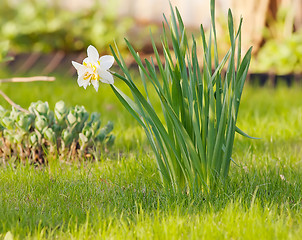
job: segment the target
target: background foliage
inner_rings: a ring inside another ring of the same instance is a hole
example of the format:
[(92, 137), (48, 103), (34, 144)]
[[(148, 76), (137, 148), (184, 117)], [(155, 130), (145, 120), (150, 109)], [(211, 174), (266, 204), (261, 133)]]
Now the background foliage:
[(268, 23), (265, 29), (263, 30), (264, 42), (263, 46), (261, 47), (254, 60), (252, 66), (252, 70), (256, 72), (265, 72), (269, 71), (278, 74), (288, 74), (292, 73), (301, 74), (302, 72), (302, 28), (295, 31), (294, 24), (294, 19), (290, 17), (292, 13), (292, 9), (283, 7), (278, 10), (276, 17), (276, 19), (271, 19)]
[(113, 11), (117, 1), (110, 1), (105, 5), (95, 1), (93, 7), (88, 9), (82, 9), (75, 11), (65, 10), (59, 6), (58, 2), (54, 1), (47, 3), (47, 1), (31, 0), (19, 1), (15, 4), (9, 0), (1, 0), (0, 17), (0, 40), (9, 40), (11, 45), (11, 51), (18, 53), (23, 52), (30, 52), (34, 51), (43, 52), (62, 50), (66, 52), (82, 50), (91, 44), (95, 45), (100, 51), (106, 52), (110, 43), (115, 39), (122, 47), (123, 45), (121, 36), (126, 36), (128, 30), (131, 25), (131, 20), (127, 18), (118, 19), (116, 11)]

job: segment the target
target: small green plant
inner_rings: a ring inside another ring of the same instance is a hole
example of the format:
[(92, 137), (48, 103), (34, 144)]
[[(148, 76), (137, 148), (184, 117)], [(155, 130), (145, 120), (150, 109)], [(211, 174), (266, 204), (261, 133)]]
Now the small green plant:
[[(246, 136), (236, 125), (241, 95), (251, 59), (251, 47), (241, 60), (241, 29), (242, 19), (235, 35), (233, 24), (233, 18), (230, 9), (228, 15), (228, 25), (231, 48), (219, 64), (218, 56), (215, 23), (215, 1), (211, 0), (211, 15), (212, 23), (208, 42), (206, 41), (204, 29), (201, 25), (201, 32), (203, 49), (202, 64), (198, 60), (196, 39), (192, 36), (192, 44), (190, 48), (185, 28), (179, 12), (171, 7), (172, 17), (171, 25), (165, 17), (166, 27), (163, 23), (162, 45), (164, 56), (164, 64), (162, 63), (153, 39), (151, 35), (156, 62), (159, 70), (159, 76), (156, 70), (155, 61), (145, 59), (144, 63), (128, 41), (126, 43), (139, 68), (140, 76), (144, 86), (144, 92), (139, 91), (117, 47), (111, 50), (115, 60), (125, 75), (113, 73), (113, 75), (123, 81), (131, 90), (133, 100), (116, 87), (108, 74), (103, 74), (113, 63), (108, 56), (108, 65), (100, 64), (102, 56), (98, 62), (98, 55), (93, 48), (88, 49), (88, 56), (81, 65), (76, 66), (79, 75), (78, 82), (80, 86), (96, 85), (95, 81), (101, 81), (109, 84), (120, 101), (144, 129), (150, 144), (155, 154), (161, 179), (165, 187), (176, 192), (207, 192), (215, 187), (219, 181), (224, 182), (228, 175), (231, 159), (234, 139), (236, 131)], [(149, 97), (149, 88), (150, 84), (154, 89), (161, 104), (161, 113), (155, 111), (152, 101)], [(168, 38), (172, 40), (173, 51), (169, 47)], [(222, 69), (226, 65), (226, 74), (222, 75)]]
[(102, 129), (101, 126), (100, 114), (95, 112), (90, 115), (83, 106), (77, 106), (68, 108), (62, 100), (55, 104), (54, 112), (50, 110), (47, 102), (38, 101), (31, 104), (27, 112), (20, 111), (13, 108), (9, 111), (0, 106), (0, 155), (5, 162), (7, 158), (20, 158), (21, 161), (30, 160), (42, 163), (45, 161), (45, 154), (54, 156), (59, 155), (61, 160), (67, 160), (81, 158), (87, 156), (95, 157), (99, 150), (104, 148), (104, 146), (109, 146), (113, 144), (115, 136), (109, 133), (113, 130), (113, 123), (109, 122)]

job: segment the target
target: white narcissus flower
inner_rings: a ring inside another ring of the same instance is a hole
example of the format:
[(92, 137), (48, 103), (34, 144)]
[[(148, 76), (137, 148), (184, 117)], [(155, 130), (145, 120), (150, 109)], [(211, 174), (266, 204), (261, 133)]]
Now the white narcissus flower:
[(76, 68), (78, 75), (78, 79), (77, 81), (80, 87), (83, 86), (85, 90), (91, 83), (93, 85), (96, 91), (98, 91), (99, 81), (109, 84), (113, 84), (114, 82), (113, 76), (111, 74), (108, 70), (113, 65), (114, 61), (113, 56), (107, 55), (100, 57), (98, 51), (94, 46), (90, 45), (87, 49), (87, 53), (88, 57), (83, 60), (83, 65), (76, 62), (72, 61), (72, 65)]

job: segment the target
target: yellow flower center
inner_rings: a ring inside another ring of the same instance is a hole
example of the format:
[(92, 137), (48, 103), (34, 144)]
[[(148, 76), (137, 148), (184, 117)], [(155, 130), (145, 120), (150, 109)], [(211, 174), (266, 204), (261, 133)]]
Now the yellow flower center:
[(83, 79), (86, 80), (90, 79), (91, 77), (91, 80), (99, 80), (100, 78), (99, 73), (98, 75), (97, 69), (95, 65), (91, 63), (88, 63), (88, 64), (84, 62), (83, 65), (91, 69), (92, 71), (92, 73), (87, 71), (84, 75)]

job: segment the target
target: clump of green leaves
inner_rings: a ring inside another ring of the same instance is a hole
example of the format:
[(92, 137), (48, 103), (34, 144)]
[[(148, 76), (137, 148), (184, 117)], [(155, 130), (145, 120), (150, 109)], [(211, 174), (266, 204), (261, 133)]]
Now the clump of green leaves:
[[(231, 46), (224, 58), (219, 63), (215, 24), (215, 1), (211, 0), (211, 27), (208, 42), (206, 39), (204, 30), (201, 25), (201, 32), (203, 51), (200, 62), (197, 55), (197, 43), (193, 35), (191, 45), (190, 45), (180, 13), (171, 7), (172, 16), (170, 25), (167, 19), (163, 27), (162, 45), (164, 56), (164, 65), (160, 59), (157, 48), (151, 35), (156, 62), (159, 70), (159, 76), (156, 71), (155, 62), (152, 58), (143, 62), (130, 43), (126, 40), (127, 45), (138, 66), (145, 93), (141, 92), (136, 85), (118, 49), (111, 49), (117, 63), (125, 75), (113, 74), (123, 81), (131, 89), (133, 100), (115, 86), (111, 85), (114, 92), (123, 105), (133, 116), (144, 129), (156, 157), (159, 172), (164, 186), (177, 192), (182, 191), (192, 193), (201, 191), (205, 192), (217, 186), (217, 182), (224, 181), (228, 175), (230, 165), (234, 139), (236, 131), (247, 136), (236, 125), (241, 95), (251, 59), (251, 47), (241, 60), (241, 21), (236, 33), (234, 29), (232, 13), (228, 11), (228, 27)], [(147, 80), (151, 83), (161, 103), (162, 113), (156, 112), (148, 93)], [(173, 51), (169, 47), (170, 45), (168, 39), (172, 40)], [(226, 74), (221, 72), (226, 66)]]
[(108, 122), (103, 128), (101, 125), (100, 114), (96, 112), (89, 114), (82, 105), (68, 108), (62, 100), (55, 104), (54, 112), (50, 110), (47, 102), (38, 101), (31, 104), (27, 112), (23, 112), (19, 111), (14, 108), (10, 111), (0, 106), (0, 155), (4, 160), (13, 158), (15, 159), (20, 158), (21, 161), (28, 160), (41, 163), (45, 162), (45, 154), (56, 156), (59, 155), (61, 160), (71, 160), (91, 156), (91, 158), (96, 157), (107, 147), (114, 143), (115, 136), (110, 134), (113, 128), (113, 122)]

